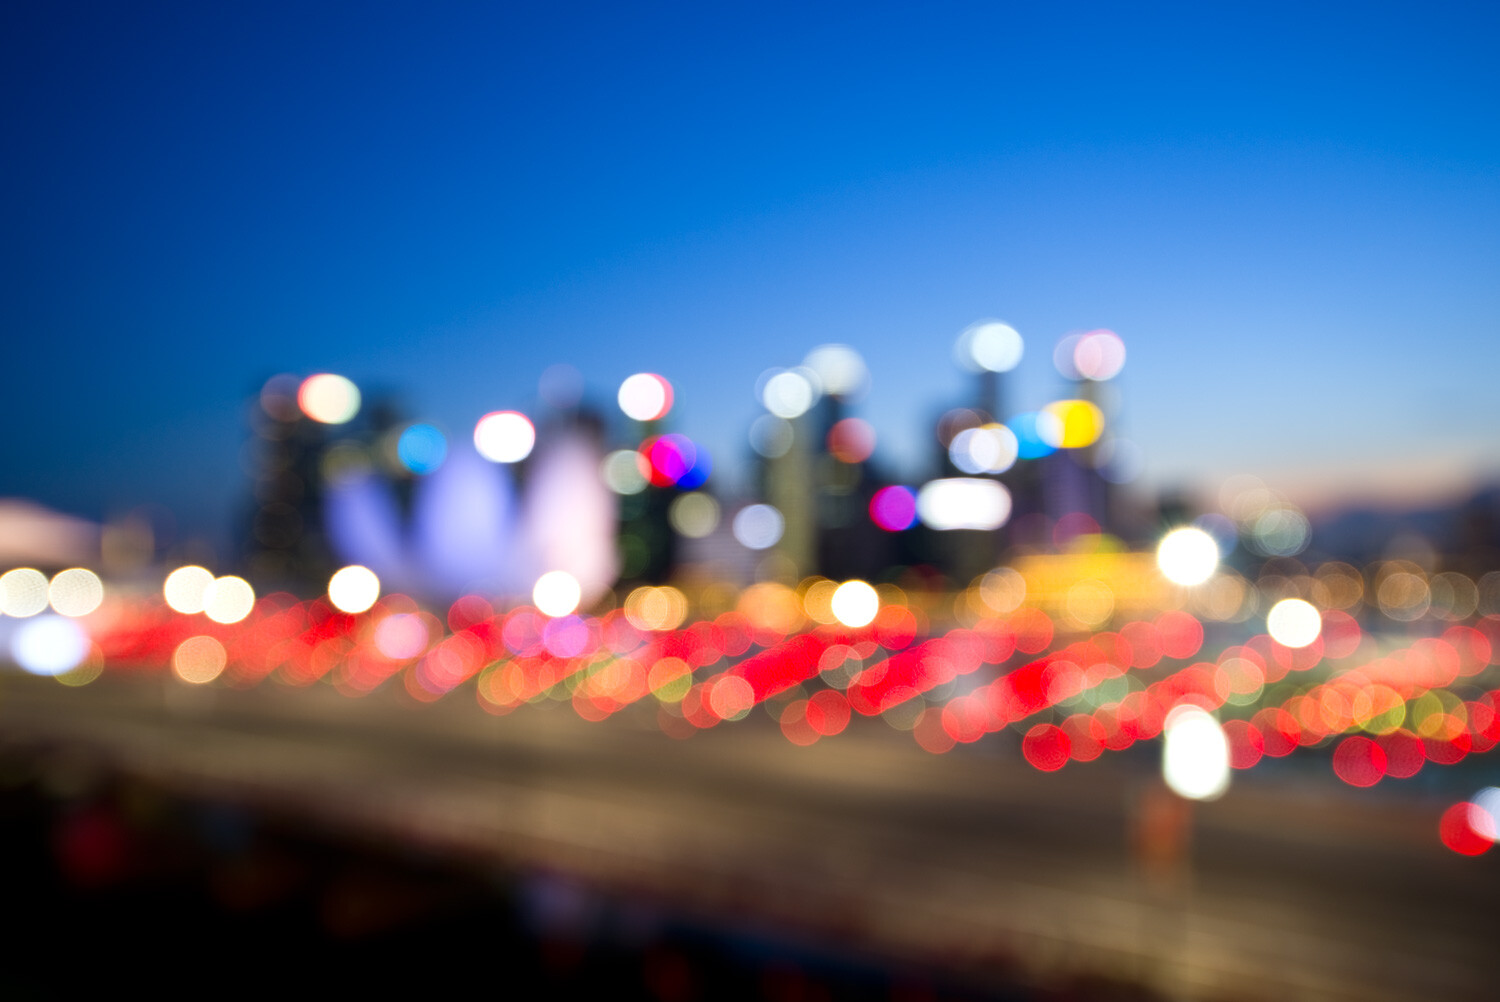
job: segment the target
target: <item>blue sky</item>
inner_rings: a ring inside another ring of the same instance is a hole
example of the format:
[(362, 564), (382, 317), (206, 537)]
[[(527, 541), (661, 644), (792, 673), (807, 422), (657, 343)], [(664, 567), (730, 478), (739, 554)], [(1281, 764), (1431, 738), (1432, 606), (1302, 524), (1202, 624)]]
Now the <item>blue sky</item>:
[(252, 6), (12, 4), (0, 16), (3, 256), (0, 496), (21, 495), (94, 518), (150, 501), (176, 509), (185, 525), (222, 532), (247, 489), (238, 465), (248, 395), (271, 373), (328, 371), (403, 392), (413, 412), (463, 436), (484, 411), (533, 405), (538, 375), (552, 362), (572, 362), (601, 401), (632, 371), (657, 370), (677, 385), (676, 428), (705, 442), (728, 483), (742, 479), (756, 376), (831, 341), (862, 350), (873, 378), (859, 410), (879, 431), (878, 458), (910, 478), (922, 472), (935, 416), (970, 392), (949, 351), (966, 323), (995, 316), (1019, 328), (1029, 347), (1010, 390), (1018, 406), (1038, 406), (1063, 388), (1049, 361), (1051, 345), (1071, 329), (1111, 327), (1128, 345), (1122, 426), (1146, 454), (1143, 487), (1211, 485), (1231, 473), (1252, 473), (1306, 496), (1439, 492), (1499, 470), (1500, 88), (1496, 7), (1485, 5), (914, 5), (793, 7), (404, 5)]

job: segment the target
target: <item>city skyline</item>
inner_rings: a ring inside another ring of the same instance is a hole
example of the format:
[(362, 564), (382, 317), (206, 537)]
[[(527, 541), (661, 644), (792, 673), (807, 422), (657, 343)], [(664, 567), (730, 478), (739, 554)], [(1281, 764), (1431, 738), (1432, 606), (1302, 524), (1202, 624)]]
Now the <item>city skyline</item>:
[(188, 8), (70, 14), (51, 4), (8, 14), (6, 130), (21, 153), (5, 166), (8, 444), (0, 491), (97, 519), (153, 502), (197, 532), (230, 532), (247, 491), (238, 456), (250, 434), (244, 410), (269, 375), (329, 371), (405, 396), (412, 413), (462, 439), (485, 411), (534, 407), (538, 377), (553, 363), (573, 363), (600, 404), (634, 371), (661, 372), (677, 391), (672, 426), (707, 445), (719, 468), (712, 486), (745, 487), (756, 377), (826, 343), (849, 343), (866, 357), (872, 385), (852, 409), (876, 427), (876, 461), (903, 480), (925, 476), (935, 417), (973, 394), (950, 349), (965, 325), (992, 316), (1016, 326), (1028, 346), (1009, 388), (1016, 409), (1036, 408), (1064, 389), (1048, 358), (1055, 340), (1073, 330), (1108, 327), (1125, 339), (1123, 429), (1145, 456), (1140, 490), (1203, 490), (1230, 474), (1254, 474), (1303, 503), (1354, 498), (1401, 505), (1457, 493), (1500, 470), (1494, 451), (1497, 288), (1496, 71), (1485, 53), (1495, 14), (1481, 8), (1351, 7), (1283, 16), (1159, 7), (1138, 16), (1091, 6), (1069, 23), (1034, 11), (853, 9), (809, 17), (769, 8), (752, 18), (702, 12), (589, 13), (582, 29), (561, 14), (317, 10), (293, 20)]

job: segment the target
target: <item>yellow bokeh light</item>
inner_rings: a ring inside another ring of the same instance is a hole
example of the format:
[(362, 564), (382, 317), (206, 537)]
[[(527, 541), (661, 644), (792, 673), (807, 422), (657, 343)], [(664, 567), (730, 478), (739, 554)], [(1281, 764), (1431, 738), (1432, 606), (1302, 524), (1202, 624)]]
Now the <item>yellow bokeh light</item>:
[(804, 622), (804, 614), (796, 592), (791, 588), (776, 581), (765, 581), (753, 585), (743, 591), (737, 604), (738, 611), (747, 617), (754, 626), (786, 634), (801, 628)]
[(1104, 415), (1098, 406), (1087, 400), (1072, 399), (1052, 402), (1044, 407), (1042, 413), (1055, 418), (1056, 424), (1038, 424), (1038, 430), (1050, 445), (1059, 448), (1082, 448), (1094, 444), (1103, 434), (1105, 423)]
[(175, 674), (183, 681), (194, 684), (204, 684), (212, 681), (221, 674), (227, 663), (227, 653), (221, 642), (210, 636), (199, 635), (187, 638), (179, 644), (172, 656), (172, 667)]
[(338, 570), (330, 579), (328, 587), (329, 600), (338, 609), (347, 613), (361, 613), (371, 608), (380, 595), (380, 582), (374, 572), (360, 565), (351, 565)]
[(315, 421), (327, 424), (345, 424), (358, 413), (361, 403), (361, 395), (354, 383), (345, 377), (328, 372), (311, 376), (304, 380), (298, 391), (298, 405), (306, 416)]
[(1267, 631), (1276, 642), (1290, 648), (1302, 648), (1311, 644), (1320, 636), (1322, 623), (1321, 616), (1316, 607), (1301, 599), (1289, 598), (1276, 603), (1267, 614)]
[(223, 624), (239, 622), (248, 616), (253, 609), (255, 598), (253, 589), (248, 582), (238, 576), (225, 576), (214, 579), (203, 593), (203, 611), (211, 620)]
[(874, 588), (862, 580), (850, 580), (839, 585), (832, 594), (830, 603), (832, 612), (838, 621), (848, 627), (857, 628), (867, 626), (874, 620), (880, 609), (880, 599)]
[(103, 583), (97, 574), (85, 568), (70, 568), (55, 575), (48, 588), (49, 601), (55, 611), (64, 616), (75, 617), (85, 616), (99, 608), (103, 601), (104, 593)]
[(577, 579), (566, 571), (556, 570), (544, 573), (533, 586), (533, 602), (538, 610), (553, 618), (569, 615), (576, 610), (581, 600), (581, 587)]
[(1200, 584), (1209, 579), (1217, 568), (1219, 559), (1218, 545), (1210, 534), (1196, 527), (1182, 527), (1167, 533), (1160, 542), (1157, 552), (1157, 564), (1163, 575), (1176, 584), (1187, 586)]
[(624, 610), (627, 620), (638, 629), (658, 631), (675, 629), (685, 621), (689, 611), (686, 596), (679, 590), (670, 586), (642, 586), (629, 593), (624, 602)]
[(204, 611), (205, 598), (208, 590), (214, 581), (214, 575), (204, 567), (193, 565), (189, 565), (174, 570), (166, 579), (163, 586), (163, 595), (169, 607), (180, 614), (196, 614)]

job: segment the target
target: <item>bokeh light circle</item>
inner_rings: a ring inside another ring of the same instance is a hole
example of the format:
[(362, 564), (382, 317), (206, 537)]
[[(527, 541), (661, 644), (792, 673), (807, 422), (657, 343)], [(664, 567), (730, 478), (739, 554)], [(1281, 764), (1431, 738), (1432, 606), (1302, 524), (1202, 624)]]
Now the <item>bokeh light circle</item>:
[(45, 676), (56, 676), (75, 668), (89, 655), (90, 639), (80, 625), (71, 618), (49, 613), (37, 616), (20, 625), (11, 638), (11, 654), (18, 665), (28, 673)]
[(331, 576), (327, 589), (330, 602), (341, 611), (353, 614), (365, 612), (374, 605), (380, 594), (380, 583), (377, 575), (368, 568), (360, 565), (351, 565), (340, 569)]
[(754, 504), (741, 509), (735, 516), (732, 523), (732, 533), (738, 542), (750, 549), (759, 550), (766, 549), (776, 544), (781, 538), (784, 528), (784, 520), (780, 511), (769, 504)]
[(975, 372), (1006, 372), (1015, 368), (1023, 358), (1023, 339), (1013, 327), (999, 321), (989, 320), (976, 323), (964, 329), (955, 345), (955, 357), (961, 366)]
[(1184, 704), (1173, 708), (1164, 720), (1163, 777), (1169, 788), (1180, 796), (1195, 800), (1214, 800), (1227, 790), (1230, 779), (1230, 747), (1224, 731), (1214, 717), (1198, 706)]
[(917, 516), (915, 493), (909, 488), (898, 485), (892, 485), (877, 490), (872, 497), (869, 506), (869, 513), (872, 520), (878, 527), (888, 532), (897, 532), (907, 530), (915, 523)]
[(1073, 367), (1081, 377), (1093, 381), (1104, 381), (1114, 378), (1122, 370), (1125, 360), (1125, 347), (1123, 341), (1114, 332), (1098, 328), (1079, 337), (1073, 347)]
[(701, 492), (694, 491), (678, 496), (668, 508), (668, 519), (674, 530), (684, 537), (697, 539), (709, 536), (718, 527), (720, 519), (720, 506), (714, 498)]
[(361, 403), (360, 392), (353, 382), (343, 376), (329, 373), (311, 375), (302, 383), (298, 391), (298, 405), (307, 417), (320, 423), (337, 425), (349, 422), (358, 413)]
[(227, 653), (222, 643), (212, 636), (200, 635), (187, 638), (178, 645), (172, 656), (172, 670), (181, 680), (192, 684), (201, 685), (213, 681), (222, 673), (227, 663)]
[(515, 411), (496, 411), (485, 414), (476, 424), (473, 437), (474, 444), (480, 455), (491, 462), (504, 463), (514, 463), (523, 460), (531, 453), (536, 441), (536, 433), (533, 424), (525, 415)]
[(673, 401), (672, 385), (663, 377), (652, 373), (638, 373), (628, 377), (622, 382), (617, 395), (618, 404), (623, 412), (633, 420), (644, 422), (659, 420), (670, 411)]
[(253, 609), (255, 598), (253, 589), (247, 581), (237, 576), (222, 576), (214, 579), (203, 592), (203, 611), (209, 619), (222, 624), (239, 622), (248, 616)]
[(874, 450), (876, 435), (873, 427), (867, 422), (859, 418), (849, 417), (836, 422), (829, 431), (826, 442), (829, 454), (839, 461), (848, 464), (860, 463), (870, 458)]
[(49, 583), (47, 577), (40, 571), (33, 568), (17, 568), (0, 575), (0, 613), (12, 617), (23, 618), (37, 615), (47, 608), (49, 601)]
[(533, 602), (538, 610), (550, 617), (556, 618), (569, 615), (576, 610), (581, 600), (581, 586), (575, 577), (566, 571), (554, 570), (542, 574), (534, 585), (532, 594)]
[(634, 495), (645, 489), (649, 482), (651, 469), (648, 460), (634, 449), (622, 449), (609, 453), (601, 463), (601, 474), (605, 483), (613, 492), (623, 495)]
[(818, 390), (807, 376), (796, 370), (784, 370), (773, 375), (765, 381), (761, 393), (761, 402), (772, 415), (787, 421), (805, 414), (817, 400)]
[[(1037, 432), (1050, 447), (1071, 449), (1082, 448), (1095, 444), (1104, 432), (1105, 418), (1100, 408), (1089, 400), (1071, 399), (1052, 402), (1045, 406), (1039, 416)], [(1051, 416), (1052, 421), (1042, 420), (1046, 416)]]
[(1289, 598), (1277, 602), (1267, 614), (1267, 631), (1276, 642), (1288, 648), (1303, 648), (1313, 643), (1321, 633), (1322, 619), (1316, 607), (1301, 599)]
[(163, 596), (169, 607), (180, 614), (194, 614), (203, 612), (206, 594), (214, 579), (212, 572), (200, 566), (188, 565), (172, 571), (167, 577), (163, 586)]
[(1172, 530), (1164, 536), (1158, 546), (1156, 557), (1158, 566), (1164, 576), (1176, 584), (1187, 586), (1201, 584), (1212, 576), (1217, 568), (1220, 555), (1218, 545), (1210, 534), (1199, 528), (1189, 526)]
[(436, 471), (446, 458), (448, 448), (446, 438), (440, 430), (431, 424), (416, 423), (403, 430), (397, 441), (396, 450), (398, 458), (405, 469), (417, 475), (425, 475)]
[(850, 580), (839, 585), (831, 597), (831, 609), (834, 616), (840, 623), (848, 627), (857, 628), (867, 626), (874, 620), (880, 609), (880, 599), (874, 588), (863, 580)]
[(821, 385), (822, 392), (833, 397), (846, 398), (857, 395), (864, 389), (868, 379), (868, 372), (864, 360), (856, 350), (846, 345), (838, 344), (827, 344), (815, 348), (804, 358), (804, 365), (815, 374)]
[(962, 472), (970, 474), (1001, 473), (1011, 468), (1019, 457), (1019, 443), (1015, 433), (1003, 425), (996, 423), (990, 423), (977, 427), (964, 429), (954, 436), (948, 450), (950, 461)]

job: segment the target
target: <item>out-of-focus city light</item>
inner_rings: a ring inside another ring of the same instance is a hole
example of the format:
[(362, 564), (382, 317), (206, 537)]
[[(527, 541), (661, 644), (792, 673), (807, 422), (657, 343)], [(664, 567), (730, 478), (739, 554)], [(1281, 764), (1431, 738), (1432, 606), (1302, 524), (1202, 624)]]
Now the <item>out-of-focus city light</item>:
[(178, 645), (172, 656), (172, 670), (182, 681), (199, 685), (208, 683), (219, 677), (227, 664), (227, 653), (222, 643), (214, 637), (203, 635), (188, 637)]
[(1489, 786), (1479, 791), (1470, 801), (1475, 809), (1470, 812), (1470, 826), (1476, 833), (1492, 842), (1500, 841), (1500, 787)]
[(340, 375), (328, 373), (312, 375), (302, 382), (297, 397), (299, 407), (307, 417), (320, 423), (336, 425), (346, 423), (353, 419), (359, 411), (361, 403), (360, 392), (353, 382)]
[(535, 429), (531, 421), (523, 414), (513, 411), (498, 411), (485, 414), (476, 424), (473, 437), (476, 450), (487, 460), (498, 463), (514, 463), (523, 460), (531, 453), (536, 441)]
[(773, 416), (786, 420), (797, 418), (808, 411), (817, 400), (818, 390), (807, 374), (797, 370), (783, 370), (766, 379), (761, 391), (761, 402)]
[(376, 573), (361, 565), (351, 565), (340, 569), (331, 576), (327, 591), (330, 602), (341, 611), (353, 614), (365, 612), (374, 605), (380, 594), (380, 583)]
[(1190, 526), (1172, 530), (1164, 536), (1158, 546), (1156, 557), (1159, 570), (1171, 581), (1179, 585), (1190, 586), (1201, 584), (1212, 576), (1217, 568), (1219, 560), (1219, 548), (1213, 537), (1202, 529)]
[(1077, 449), (1093, 445), (1103, 433), (1105, 424), (1104, 415), (1098, 406), (1088, 400), (1070, 399), (1048, 403), (1041, 413), (1056, 419), (1051, 422), (1038, 420), (1037, 433), (1049, 445), (1055, 448)]
[(740, 510), (732, 520), (732, 532), (736, 540), (749, 549), (758, 550), (766, 549), (776, 544), (781, 538), (784, 528), (784, 520), (780, 511), (773, 506), (766, 504), (752, 504)]
[(1061, 441), (1064, 433), (1062, 423), (1055, 414), (1045, 410), (1040, 412), (1027, 412), (1015, 415), (1008, 425), (1017, 438), (1019, 459), (1037, 459), (1055, 452), (1056, 447), (1053, 443)]
[(657, 486), (675, 485), (688, 490), (702, 486), (712, 469), (712, 465), (706, 452), (685, 435), (673, 433), (646, 440), (640, 449), (649, 463), (651, 483)]
[(1313, 643), (1321, 633), (1322, 625), (1321, 615), (1315, 607), (1304, 600), (1289, 597), (1278, 602), (1267, 613), (1267, 631), (1276, 642), (1290, 648), (1303, 648)]
[(1079, 337), (1073, 346), (1072, 359), (1073, 367), (1082, 378), (1094, 381), (1105, 381), (1113, 378), (1122, 370), (1125, 360), (1125, 347), (1123, 341), (1112, 331), (1101, 329), (1091, 331)]
[(1002, 424), (990, 423), (978, 427), (964, 429), (954, 436), (948, 450), (949, 458), (957, 469), (969, 474), (1000, 473), (1012, 468), (1019, 454), (1019, 445), (1016, 434)]
[(15, 661), (23, 670), (36, 675), (55, 676), (71, 670), (83, 662), (89, 653), (90, 640), (80, 625), (70, 618), (49, 613), (37, 616), (20, 625), (11, 638), (11, 654)]
[(1251, 548), (1266, 556), (1293, 556), (1303, 551), (1309, 544), (1311, 532), (1309, 523), (1305, 515), (1289, 504), (1277, 504), (1262, 511), (1251, 523), (1249, 540)]
[(0, 575), (0, 614), (21, 618), (35, 616), (47, 608), (49, 601), (49, 585), (47, 577), (41, 571), (31, 568), (17, 568)]
[(397, 455), (403, 467), (414, 474), (425, 475), (433, 472), (442, 465), (448, 450), (446, 438), (440, 430), (431, 424), (419, 423), (407, 427), (398, 438), (396, 447)]
[(167, 577), (163, 586), (163, 596), (169, 607), (181, 614), (196, 614), (204, 611), (205, 599), (209, 588), (214, 581), (214, 576), (208, 569), (195, 565), (188, 565), (172, 571)]
[(431, 638), (421, 615), (409, 613), (398, 613), (384, 617), (376, 626), (373, 639), (376, 647), (382, 655), (393, 660), (405, 660), (416, 658), (426, 650)]
[(102, 581), (96, 573), (85, 568), (72, 568), (61, 571), (53, 577), (48, 589), (49, 601), (54, 611), (65, 616), (74, 617), (86, 616), (99, 608), (104, 598), (104, 587)]
[(640, 630), (663, 631), (675, 629), (685, 621), (689, 612), (689, 605), (686, 597), (679, 589), (668, 586), (643, 586), (632, 590), (622, 605), (627, 620)]
[(642, 422), (659, 420), (670, 411), (673, 401), (673, 391), (671, 385), (664, 377), (651, 373), (637, 373), (625, 379), (620, 386), (617, 397), (620, 408), (631, 419)]
[(536, 582), (532, 592), (533, 604), (545, 615), (555, 618), (569, 615), (577, 609), (582, 596), (581, 587), (577, 579), (566, 571), (555, 570), (544, 573)]
[(859, 418), (849, 417), (836, 422), (830, 430), (827, 437), (828, 453), (841, 462), (851, 464), (864, 462), (873, 454), (875, 443), (875, 431), (869, 423)]
[(964, 330), (955, 345), (954, 354), (959, 364), (971, 371), (1007, 372), (1015, 368), (1023, 356), (1023, 341), (1016, 329), (999, 321), (988, 320), (975, 323)]
[(634, 449), (620, 449), (608, 454), (601, 463), (601, 474), (606, 485), (617, 494), (630, 495), (637, 494), (646, 488), (649, 482), (651, 468), (647, 459)]
[(789, 452), (794, 440), (794, 430), (790, 422), (773, 414), (765, 414), (756, 419), (752, 424), (749, 434), (750, 444), (757, 453), (767, 459), (779, 458)]
[(1214, 800), (1228, 789), (1230, 775), (1229, 744), (1222, 728), (1216, 719), (1202, 708), (1189, 704), (1176, 706), (1164, 720), (1163, 776), (1167, 786), (1180, 796), (1195, 800)]
[(814, 348), (805, 358), (804, 365), (815, 374), (820, 383), (822, 392), (832, 397), (847, 398), (856, 396), (865, 389), (868, 379), (868, 370), (862, 357), (855, 349), (843, 344), (829, 344)]
[(870, 501), (869, 510), (872, 521), (880, 528), (889, 532), (899, 532), (910, 528), (916, 522), (916, 496), (911, 489), (903, 486), (894, 485), (881, 488), (875, 492)]
[(711, 496), (696, 491), (681, 495), (671, 503), (668, 513), (669, 522), (679, 534), (689, 538), (703, 538), (711, 534), (718, 526), (720, 518), (719, 504)]
[(296, 420), (300, 412), (298, 401), (298, 394), (301, 381), (294, 375), (284, 373), (272, 377), (264, 384), (259, 396), (259, 401), (264, 412), (275, 420), (289, 422)]
[(873, 622), (880, 610), (880, 599), (874, 588), (866, 582), (859, 580), (850, 580), (839, 585), (831, 596), (831, 611), (840, 624), (853, 628), (862, 628)]
[(1004, 525), (1011, 513), (1011, 496), (1003, 485), (994, 480), (967, 478), (947, 478), (930, 481), (920, 488), (916, 501), (917, 514), (925, 526), (937, 530), (992, 530)]
[(253, 609), (255, 600), (253, 588), (247, 581), (237, 576), (224, 576), (213, 579), (203, 593), (203, 611), (209, 619), (222, 624), (236, 623), (247, 617)]

